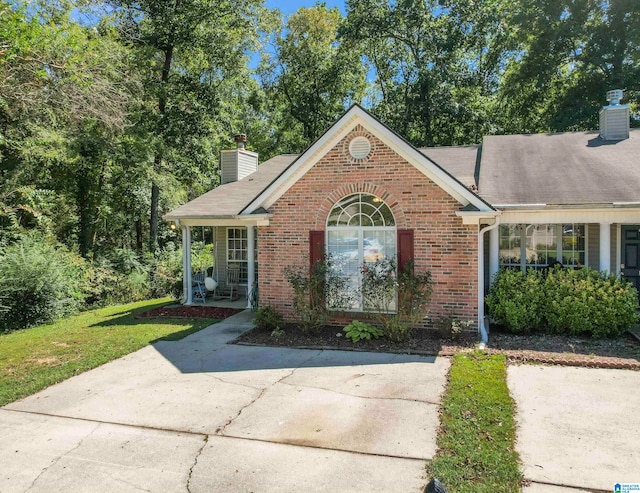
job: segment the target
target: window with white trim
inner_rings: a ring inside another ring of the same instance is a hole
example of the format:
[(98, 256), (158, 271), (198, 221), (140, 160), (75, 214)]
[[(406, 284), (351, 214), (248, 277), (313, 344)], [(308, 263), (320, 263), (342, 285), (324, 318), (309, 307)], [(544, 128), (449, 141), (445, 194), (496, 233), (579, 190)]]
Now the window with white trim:
[[(240, 284), (247, 284), (248, 274), (248, 240), (246, 227), (229, 227), (227, 230), (227, 265), (237, 264), (240, 268), (239, 280)], [(254, 235), (254, 251), (255, 257), (257, 260), (257, 235)], [(255, 274), (257, 279), (257, 264), (256, 262)]]
[[(348, 289), (352, 293), (361, 293), (362, 269), (365, 263), (373, 263), (384, 258), (396, 258), (397, 235), (394, 217), (390, 209), (381, 198), (365, 193), (357, 193), (345, 197), (336, 203), (328, 215), (326, 231), (327, 235), (326, 248), (327, 255), (332, 261), (340, 276), (347, 280)], [(347, 308), (354, 311), (364, 311), (365, 302), (360, 295), (353, 298), (353, 305)]]
[(499, 252), (500, 266), (511, 268), (542, 268), (559, 263), (564, 266), (579, 267), (586, 265), (587, 252), (586, 229), (586, 224), (505, 224), (499, 226)]

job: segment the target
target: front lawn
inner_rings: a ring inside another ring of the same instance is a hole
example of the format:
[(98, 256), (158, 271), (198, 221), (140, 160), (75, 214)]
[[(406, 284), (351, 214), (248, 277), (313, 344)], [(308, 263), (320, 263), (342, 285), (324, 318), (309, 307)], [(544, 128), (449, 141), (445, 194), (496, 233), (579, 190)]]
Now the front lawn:
[(0, 406), (4, 405), (34, 393), (42, 389), (139, 349), (157, 340), (177, 340), (206, 327), (215, 321), (211, 319), (140, 319), (136, 317), (144, 311), (162, 306), (171, 301), (165, 298), (103, 308), (89, 311), (49, 324), (0, 335)]
[(437, 477), (446, 487), (450, 493), (516, 493), (521, 491), (522, 476), (520, 472), (518, 456), (514, 448), (515, 442), (514, 404), (509, 394), (506, 382), (506, 361), (504, 355), (488, 355), (481, 352), (459, 354), (453, 357), (448, 386), (444, 396), (441, 411), (441, 425), (438, 438), (438, 453), (428, 467), (429, 477)]

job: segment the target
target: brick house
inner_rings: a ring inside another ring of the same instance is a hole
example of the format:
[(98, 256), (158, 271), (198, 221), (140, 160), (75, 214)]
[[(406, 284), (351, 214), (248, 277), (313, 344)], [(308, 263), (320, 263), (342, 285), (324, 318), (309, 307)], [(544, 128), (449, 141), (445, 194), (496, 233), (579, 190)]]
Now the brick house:
[[(357, 289), (362, 264), (385, 256), (397, 258), (398, 266), (412, 258), (417, 271), (430, 270), (435, 285), (429, 317), (448, 315), (476, 321), (483, 334), (484, 297), (491, 276), (501, 266), (535, 268), (558, 262), (570, 266), (587, 266), (626, 276), (637, 284), (640, 280), (640, 129), (629, 130), (629, 107), (616, 100), (600, 111), (600, 132), (498, 136), (485, 137), (481, 145), (416, 149), (356, 104), (302, 154), (277, 156), (258, 166), (258, 155), (245, 150), (242, 137), (236, 149), (221, 151), (222, 185), (163, 216), (182, 229), (184, 252), (189, 252), (194, 229), (209, 227), (215, 248), (216, 271), (208, 273), (224, 285), (226, 269), (234, 265), (240, 272), (240, 284), (245, 287), (248, 301), (257, 285), (261, 305), (271, 304), (289, 318), (293, 317), (292, 291), (283, 274), (287, 266), (302, 265), (327, 253), (342, 259), (341, 270)], [(190, 255), (184, 254), (184, 302), (191, 305), (194, 296)], [(362, 311), (363, 299), (354, 301), (351, 311)]]

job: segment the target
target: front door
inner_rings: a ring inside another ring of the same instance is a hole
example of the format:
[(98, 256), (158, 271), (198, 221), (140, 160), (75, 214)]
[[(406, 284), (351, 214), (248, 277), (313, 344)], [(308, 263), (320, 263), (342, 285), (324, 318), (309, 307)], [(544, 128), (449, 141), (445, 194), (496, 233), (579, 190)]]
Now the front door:
[(640, 225), (623, 225), (621, 228), (621, 274), (637, 288), (640, 292)]

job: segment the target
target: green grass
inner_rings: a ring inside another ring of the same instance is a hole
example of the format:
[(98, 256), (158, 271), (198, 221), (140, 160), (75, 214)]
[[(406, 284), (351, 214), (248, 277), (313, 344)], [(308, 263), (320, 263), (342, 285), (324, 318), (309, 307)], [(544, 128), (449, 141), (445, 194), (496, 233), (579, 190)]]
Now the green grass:
[(487, 355), (481, 352), (458, 354), (452, 360), (448, 387), (445, 394), (441, 410), (441, 424), (438, 439), (438, 453), (432, 462), (427, 466), (429, 477), (437, 477), (446, 487), (448, 493), (520, 493), (522, 477), (519, 468), (519, 457), (514, 449), (515, 441), (514, 404), (509, 394), (506, 382), (506, 361), (503, 355)]
[(167, 298), (146, 301), (92, 310), (49, 324), (0, 335), (0, 406), (34, 393), (48, 386), (127, 354), (158, 340), (177, 340), (202, 329), (214, 322), (210, 319), (137, 319), (136, 316), (145, 311), (165, 305), (171, 300)]

